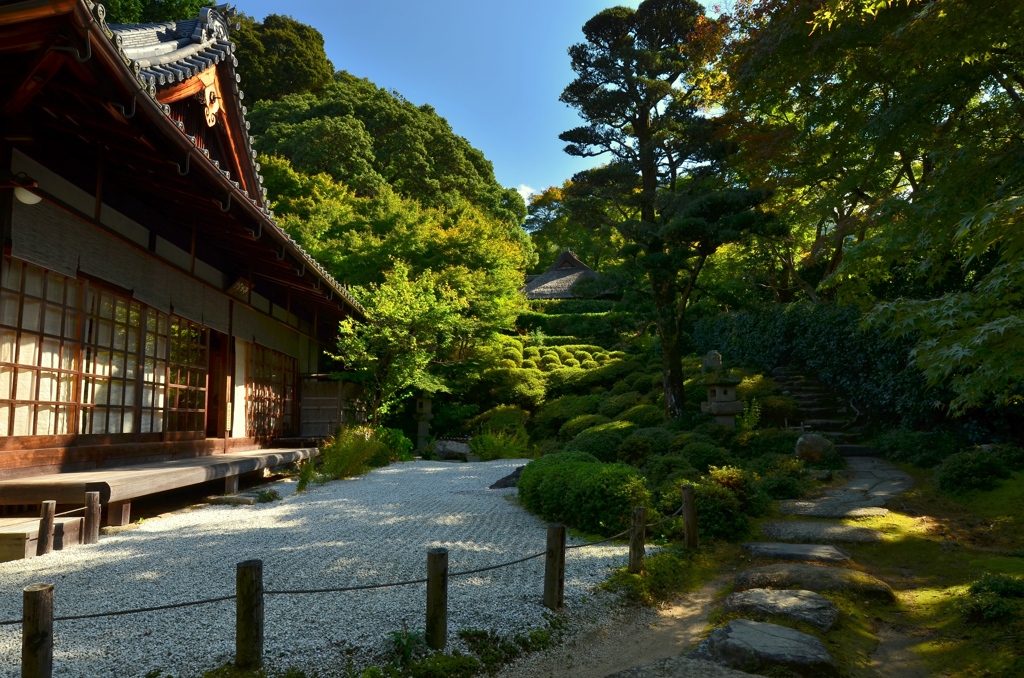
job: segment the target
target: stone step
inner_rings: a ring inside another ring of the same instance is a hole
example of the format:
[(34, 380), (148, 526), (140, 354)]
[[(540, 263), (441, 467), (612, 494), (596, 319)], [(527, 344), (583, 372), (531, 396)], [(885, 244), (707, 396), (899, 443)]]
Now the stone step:
[(819, 592), (832, 590), (849, 591), (890, 601), (895, 600), (895, 596), (890, 586), (884, 582), (866, 573), (846, 568), (797, 563), (781, 563), (752, 568), (740, 573), (735, 580), (739, 590), (758, 588), (787, 589), (796, 588)]
[(793, 590), (778, 591), (766, 589), (752, 589), (745, 591), (733, 593), (727, 597), (723, 604), (723, 611), (744, 614), (766, 616), (778, 616), (794, 621), (807, 623), (825, 632), (829, 631), (838, 619), (840, 612), (837, 606), (830, 600), (812, 591), (800, 590)]
[(839, 427), (852, 421), (853, 420), (833, 419), (807, 419), (802, 422), (806, 426), (822, 429), (826, 429), (834, 427)]
[(770, 538), (786, 542), (866, 543), (874, 543), (883, 540), (880, 532), (869, 528), (849, 526), (830, 522), (812, 521), (772, 521), (762, 524), (761, 529), (764, 535)]
[(851, 554), (839, 548), (829, 545), (805, 544), (795, 544), (772, 542), (748, 542), (741, 546), (753, 557), (806, 562), (829, 563), (846, 563), (850, 561)]
[(778, 667), (806, 676), (839, 676), (836, 663), (822, 642), (813, 636), (784, 626), (742, 619), (737, 619), (716, 630), (693, 651), (685, 656), (695, 659), (701, 659), (733, 668), (751, 671), (766, 672)]

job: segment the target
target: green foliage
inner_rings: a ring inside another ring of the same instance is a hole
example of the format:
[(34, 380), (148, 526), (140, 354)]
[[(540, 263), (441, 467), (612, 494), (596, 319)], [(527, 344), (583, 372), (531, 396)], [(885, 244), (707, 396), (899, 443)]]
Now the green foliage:
[(617, 570), (602, 587), (607, 589), (622, 592), (627, 599), (649, 606), (653, 606), (673, 600), (681, 594), (695, 589), (706, 579), (714, 576), (717, 570), (716, 559), (704, 551), (695, 552), (676, 548), (667, 548), (646, 557), (644, 563), (644, 571), (638, 575), (631, 574), (624, 568)]
[(534, 415), (532, 422), (534, 427), (545, 437), (553, 435), (559, 430), (561, 426), (570, 420), (586, 414), (595, 414), (602, 401), (601, 396), (591, 395), (565, 395), (546, 402)]
[(963, 447), (963, 443), (955, 436), (946, 432), (932, 433), (916, 432), (908, 429), (899, 428), (888, 431), (875, 438), (875, 444), (886, 457), (895, 461), (909, 463), (925, 468), (933, 467), (957, 452)]
[(978, 593), (957, 600), (957, 609), (964, 616), (976, 622), (986, 622), (998, 620), (1013, 616), (1016, 610), (1014, 605), (1008, 601), (992, 593)]
[(363, 301), (366, 321), (348, 316), (340, 322), (337, 344), (338, 358), (352, 370), (345, 377), (363, 385), (368, 395), (371, 421), (377, 422), (381, 414), (386, 413), (415, 385), (423, 385), (427, 380), (427, 368), (433, 358), (455, 341), (460, 311), (467, 303), (442, 279), (428, 271), (415, 279), (410, 279), (410, 270), (403, 262), (395, 262), (393, 270), (387, 273), (383, 283), (354, 289), (354, 293)]
[(1001, 574), (993, 574), (989, 573), (970, 585), (969, 592), (972, 596), (984, 593), (991, 593), (1001, 598), (1024, 598), (1024, 578)]
[(758, 489), (768, 497), (774, 500), (787, 500), (800, 498), (803, 494), (803, 484), (799, 479), (791, 476), (778, 473), (773, 473), (762, 477), (758, 483)]
[(581, 432), (594, 426), (609, 422), (609, 418), (598, 414), (587, 414), (572, 418), (560, 427), (559, 432), (559, 437), (566, 439), (571, 439), (577, 436)]
[(631, 422), (623, 421), (615, 421), (590, 427), (581, 432), (566, 445), (566, 452), (585, 452), (593, 455), (603, 462), (613, 462), (617, 460), (619, 447), (625, 439), (637, 426)]
[(499, 405), (484, 412), (468, 421), (466, 425), (468, 430), (474, 432), (511, 430), (516, 430), (525, 426), (530, 418), (530, 412), (517, 407), (506, 405)]
[(590, 533), (608, 535), (619, 531), (628, 525), (634, 507), (649, 505), (651, 499), (643, 478), (635, 468), (621, 464), (606, 464), (594, 461), (582, 461), (579, 454), (563, 453), (544, 457), (527, 464), (519, 481), (519, 493), (524, 506), (544, 519), (567, 524)]
[(598, 409), (598, 413), (613, 418), (638, 404), (641, 399), (641, 394), (634, 391), (629, 391), (609, 398), (601, 403)]
[(243, 84), (247, 97), (255, 101), (280, 99), (287, 95), (322, 91), (332, 80), (335, 68), (325, 54), (323, 37), (319, 31), (288, 16), (270, 14), (260, 22), (244, 15), (239, 18), (240, 27), (231, 33), (231, 38), (238, 46), (237, 54), (239, 71), (243, 77)]
[(700, 482), (695, 484), (695, 502), (699, 533), (704, 538), (737, 541), (747, 534), (749, 527), (749, 521), (736, 494), (716, 482)]
[(437, 653), (411, 663), (405, 669), (404, 676), (411, 678), (471, 678), (477, 674), (481, 667), (480, 662), (474, 658), (455, 651), (451, 655)]
[(663, 423), (665, 418), (663, 409), (652, 405), (641, 404), (630, 408), (616, 416), (616, 420), (623, 421), (629, 421), (641, 427), (655, 427)]
[(392, 461), (412, 461), (414, 458), (412, 453), (414, 446), (413, 441), (404, 435), (404, 432), (400, 429), (394, 428), (378, 427), (374, 433), (376, 440), (387, 447)]
[(989, 490), (998, 486), (1000, 480), (1008, 478), (1012, 474), (1000, 458), (987, 450), (978, 449), (972, 451), (958, 453), (948, 457), (936, 469), (935, 478), (939, 489), (948, 494), (958, 494), (976, 490)]
[(671, 440), (675, 437), (675, 433), (666, 429), (657, 427), (649, 427), (635, 429), (622, 441), (617, 451), (618, 460), (635, 466), (642, 466), (650, 456), (665, 454), (669, 448)]
[(1020, 471), (1024, 470), (1024, 448), (1010, 445), (997, 446), (994, 452), (1006, 467), (1012, 471)]
[(794, 452), (796, 442), (799, 437), (798, 433), (776, 429), (761, 429), (753, 431), (743, 431), (736, 434), (731, 448), (734, 456), (741, 459), (753, 459), (767, 455), (790, 455)]
[(525, 429), (521, 426), (517, 428), (505, 428), (477, 434), (473, 436), (470, 442), (470, 447), (474, 454), (480, 457), (482, 461), (490, 461), (496, 459), (509, 459), (528, 458), (534, 456), (533, 449), (530, 443), (529, 436)]
[(730, 460), (729, 452), (726, 448), (720, 447), (710, 443), (700, 442), (694, 442), (686, 445), (682, 448), (683, 455), (688, 459), (692, 466), (702, 473), (706, 473), (713, 466), (726, 466)]
[(305, 462), (300, 470), (298, 491), (304, 490), (310, 482), (324, 482), (353, 476), (373, 468), (385, 466), (390, 463), (392, 453), (388, 446), (376, 440), (371, 430), (355, 427), (340, 430), (338, 434), (322, 446), (319, 454), (314, 460)]
[(283, 499), (278, 491), (271, 489), (262, 490), (257, 494), (257, 503), (269, 503)]
[[(193, 19), (199, 16), (201, 8), (214, 4), (206, 0), (109, 0), (103, 4), (107, 10), (106, 21), (111, 24), (151, 23)], [(236, 33), (232, 33), (233, 39)]]
[(700, 474), (689, 462), (685, 457), (677, 454), (669, 454), (650, 458), (644, 469), (644, 473), (649, 482), (649, 486), (656, 489), (663, 494), (669, 494), (677, 491), (681, 480), (691, 481), (699, 479)]
[(767, 511), (769, 504), (769, 496), (763, 492), (763, 485), (757, 482), (753, 474), (746, 470), (735, 466), (709, 467), (708, 476), (711, 482), (718, 484), (728, 490), (736, 496), (744, 513), (756, 517), (762, 515)]
[(482, 381), (494, 401), (513, 404), (518, 407), (527, 408), (534, 408), (543, 402), (545, 394), (545, 381), (542, 371), (533, 369), (500, 368), (486, 371), (482, 376)]
[(758, 426), (761, 419), (761, 405), (756, 398), (749, 401), (743, 401), (743, 412), (737, 419), (737, 427), (742, 431), (754, 431)]
[(589, 313), (603, 313), (614, 310), (615, 302), (608, 300), (570, 299), (562, 300), (530, 300), (530, 310), (555, 315)]

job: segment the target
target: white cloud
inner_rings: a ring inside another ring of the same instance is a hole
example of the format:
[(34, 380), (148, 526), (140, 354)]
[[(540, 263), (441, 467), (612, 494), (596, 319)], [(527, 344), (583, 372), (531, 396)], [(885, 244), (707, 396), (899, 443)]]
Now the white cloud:
[(524, 184), (520, 184), (517, 188), (517, 192), (521, 195), (526, 202), (529, 203), (531, 196), (537, 194), (537, 191), (533, 188), (529, 186)]

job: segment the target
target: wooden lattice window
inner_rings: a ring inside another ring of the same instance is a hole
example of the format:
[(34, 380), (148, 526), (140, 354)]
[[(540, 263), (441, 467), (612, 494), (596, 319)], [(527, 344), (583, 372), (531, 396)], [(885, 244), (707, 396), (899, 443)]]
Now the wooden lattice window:
[(282, 353), (254, 344), (249, 346), (248, 357), (247, 394), (247, 437), (267, 438), (281, 435), (292, 430), (294, 422), (295, 388), (298, 365), (297, 360)]
[(78, 368), (81, 283), (16, 260), (7, 259), (0, 294), (0, 436), (63, 435), (73, 433), (77, 407), (76, 380)]
[(82, 412), (80, 434), (111, 434), (132, 433), (136, 431), (136, 403), (140, 356), (140, 336), (142, 324), (142, 306), (137, 302), (103, 289), (88, 289), (86, 303), (86, 328), (83, 345)]
[(173, 315), (170, 322), (170, 342), (167, 423), (167, 431), (203, 431), (206, 427), (205, 419), (209, 344), (209, 331), (200, 325)]
[(165, 431), (165, 410), (167, 403), (168, 361), (167, 363), (168, 346), (169, 318), (166, 314), (147, 308), (145, 319), (143, 368), (142, 373), (141, 432), (145, 433)]

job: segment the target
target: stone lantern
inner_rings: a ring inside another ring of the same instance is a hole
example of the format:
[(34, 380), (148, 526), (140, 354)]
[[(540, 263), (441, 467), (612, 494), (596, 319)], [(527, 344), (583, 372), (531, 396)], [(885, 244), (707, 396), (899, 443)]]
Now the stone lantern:
[(742, 380), (729, 376), (727, 371), (720, 368), (704, 376), (704, 382), (707, 389), (707, 401), (700, 404), (702, 412), (714, 416), (717, 423), (731, 428), (735, 428), (735, 417), (743, 412), (743, 405), (742, 401), (737, 400), (736, 387)]
[(429, 439), (429, 421), (433, 418), (432, 411), (432, 399), (428, 397), (421, 397), (416, 400), (416, 412), (415, 417), (417, 424), (416, 453), (421, 454), (426, 450)]

